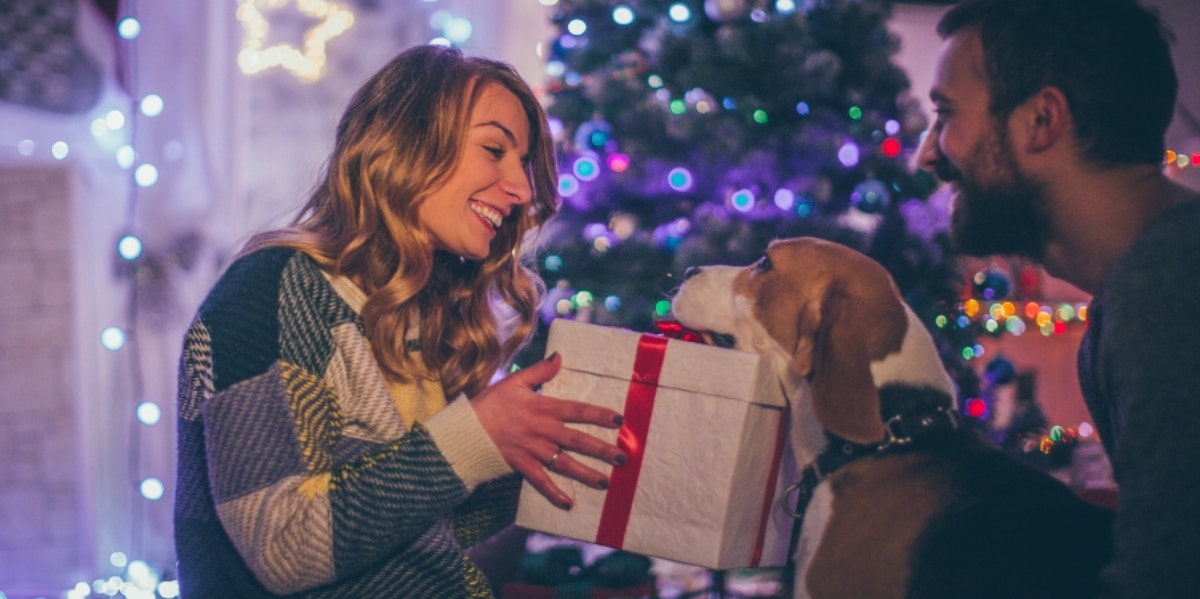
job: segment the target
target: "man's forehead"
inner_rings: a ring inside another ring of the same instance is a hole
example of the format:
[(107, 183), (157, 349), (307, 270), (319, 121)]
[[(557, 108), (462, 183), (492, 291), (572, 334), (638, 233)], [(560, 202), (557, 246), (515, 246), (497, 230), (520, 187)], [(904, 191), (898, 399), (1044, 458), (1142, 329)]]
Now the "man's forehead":
[(944, 100), (951, 96), (956, 98), (962, 95), (987, 92), (987, 77), (982, 46), (978, 34), (972, 30), (964, 30), (947, 39), (940, 53), (931, 96), (934, 100)]

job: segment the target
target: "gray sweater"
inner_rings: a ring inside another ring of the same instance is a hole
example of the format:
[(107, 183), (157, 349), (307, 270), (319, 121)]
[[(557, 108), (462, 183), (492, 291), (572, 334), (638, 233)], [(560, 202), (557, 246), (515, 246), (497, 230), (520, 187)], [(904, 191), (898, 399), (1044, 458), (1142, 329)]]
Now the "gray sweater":
[(1120, 495), (1114, 533), (1114, 560), (1102, 573), (1107, 597), (1200, 597), (1200, 199), (1164, 211), (1117, 261), (1100, 295), (1094, 298), (1089, 313), (1089, 326), (1079, 351), (1079, 377), (1084, 396), (1112, 463)]

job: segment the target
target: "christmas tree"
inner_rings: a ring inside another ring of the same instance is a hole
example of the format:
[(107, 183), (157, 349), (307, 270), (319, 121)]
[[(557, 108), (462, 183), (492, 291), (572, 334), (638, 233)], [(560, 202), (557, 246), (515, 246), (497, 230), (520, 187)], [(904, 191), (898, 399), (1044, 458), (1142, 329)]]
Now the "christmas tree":
[[(561, 214), (543, 234), (538, 266), (551, 291), (542, 313), (545, 320), (563, 317), (651, 332), (656, 320), (669, 315), (669, 297), (685, 268), (698, 264), (750, 264), (773, 238), (810, 235), (845, 243), (879, 260), (893, 275), (909, 303), (929, 325), (959, 302), (960, 279), (945, 245), (944, 214), (925, 202), (936, 186), (932, 177), (909, 167), (926, 119), (908, 92), (908, 76), (891, 61), (899, 42), (887, 27), (891, 5), (881, 0), (559, 0), (551, 17), (557, 32), (547, 45), (548, 106), (559, 149)], [(973, 338), (966, 328), (931, 326), (964, 396), (978, 393), (977, 377), (960, 357)], [(517, 361), (524, 365), (541, 357), (545, 337), (538, 336)]]

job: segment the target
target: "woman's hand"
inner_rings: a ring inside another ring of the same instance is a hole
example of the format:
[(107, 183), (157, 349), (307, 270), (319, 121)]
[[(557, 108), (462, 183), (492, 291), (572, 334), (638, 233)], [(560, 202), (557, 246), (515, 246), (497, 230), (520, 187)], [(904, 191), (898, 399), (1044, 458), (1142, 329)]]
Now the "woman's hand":
[(618, 466), (624, 465), (627, 458), (618, 448), (584, 432), (567, 427), (565, 423), (584, 423), (617, 429), (623, 422), (622, 415), (613, 410), (581, 402), (557, 399), (539, 394), (536, 389), (556, 375), (561, 367), (561, 358), (555, 354), (546, 359), (511, 375), (487, 388), (472, 399), (471, 403), (483, 427), (489, 434), (507, 463), (551, 501), (562, 509), (571, 509), (571, 498), (556, 485), (545, 470), (552, 470), (598, 489), (606, 489), (609, 481), (605, 475), (572, 457), (571, 452), (588, 455)]

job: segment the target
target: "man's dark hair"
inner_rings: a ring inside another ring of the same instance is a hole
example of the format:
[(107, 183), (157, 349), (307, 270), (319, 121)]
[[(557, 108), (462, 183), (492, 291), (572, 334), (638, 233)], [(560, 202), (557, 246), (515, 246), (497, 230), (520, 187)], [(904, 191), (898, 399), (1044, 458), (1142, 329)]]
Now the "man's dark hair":
[(1046, 85), (1061, 89), (1068, 100), (1084, 158), (1099, 165), (1161, 163), (1165, 154), (1164, 137), (1173, 115), (1178, 84), (1170, 53), (1171, 33), (1164, 27), (1157, 12), (1130, 0), (965, 0), (949, 8), (939, 22), (937, 31), (944, 39), (962, 30), (976, 30), (980, 36), (991, 97), (989, 112), (996, 118), (1007, 118), (1013, 109)]

